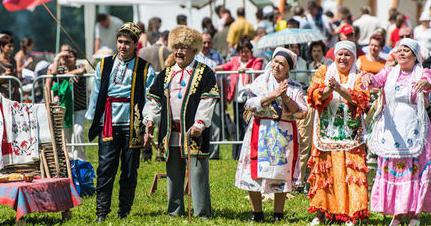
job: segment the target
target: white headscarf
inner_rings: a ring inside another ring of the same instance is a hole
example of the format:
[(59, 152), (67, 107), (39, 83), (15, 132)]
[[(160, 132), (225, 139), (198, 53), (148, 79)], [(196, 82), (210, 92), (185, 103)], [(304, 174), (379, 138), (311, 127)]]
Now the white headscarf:
[[(272, 56), (272, 59), (281, 52), (284, 54), (282, 55), (286, 54), (289, 55), (291, 60), (292, 60), (293, 65), (290, 65), (290, 62), (289, 65), (290, 66), (289, 70), (293, 70), (296, 66), (297, 60), (297, 55), (292, 51), (286, 48), (281, 47), (277, 47), (274, 52)], [(286, 59), (288, 62), (290, 61)]]
[(345, 49), (352, 53), (354, 55), (355, 61), (357, 57), (356, 51), (356, 47), (355, 43), (351, 42), (352, 41), (344, 40), (346, 41), (341, 41), (337, 42), (335, 46), (334, 53), (336, 55), (338, 51), (342, 50), (340, 49)]
[(399, 45), (399, 46), (403, 45), (408, 47), (408, 48), (412, 50), (413, 53), (416, 57), (419, 63), (422, 64), (423, 58), (422, 60), (421, 49), (419, 44), (416, 40), (409, 38), (404, 38), (400, 40)]

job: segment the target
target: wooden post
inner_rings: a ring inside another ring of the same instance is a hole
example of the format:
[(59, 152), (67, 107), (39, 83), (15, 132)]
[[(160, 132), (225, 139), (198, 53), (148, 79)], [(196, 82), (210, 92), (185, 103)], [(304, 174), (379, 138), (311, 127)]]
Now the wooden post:
[(398, 8), (398, 2), (399, 4), (398, 0), (391, 0), (391, 8)]
[(371, 9), (371, 13), (370, 14), (375, 16), (377, 14), (376, 9), (376, 0), (368, 0), (368, 5), (369, 5)]
[(420, 22), (419, 20), (422, 12), (423, 10), (423, 4), (419, 2), (417, 2), (416, 5), (416, 21), (418, 25)]
[(286, 0), (279, 0), (279, 2), (278, 7), (281, 14), (285, 12), (285, 8)]
[(213, 1), (210, 1), (209, 4), (209, 12), (210, 10), (209, 15), (211, 16), (208, 16), (212, 19), (210, 20), (213, 20)]

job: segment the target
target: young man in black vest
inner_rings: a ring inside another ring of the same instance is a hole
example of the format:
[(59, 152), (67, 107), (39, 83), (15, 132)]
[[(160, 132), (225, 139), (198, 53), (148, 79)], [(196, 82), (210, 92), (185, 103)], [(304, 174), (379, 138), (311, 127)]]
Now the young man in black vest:
[(145, 88), (149, 86), (154, 77), (154, 71), (149, 63), (136, 56), (136, 47), (141, 31), (135, 23), (125, 23), (117, 33), (117, 54), (104, 58), (97, 66), (95, 80), (88, 110), (86, 114), (86, 118), (93, 121), (89, 131), (89, 141), (99, 136), (99, 165), (97, 171), (97, 202), (96, 213), (98, 222), (104, 221), (110, 210), (113, 186), (119, 163), (121, 158), (121, 168), (118, 217), (124, 218), (129, 214), (134, 199), (137, 180), (137, 173), (140, 151), (143, 147), (144, 126), (142, 122), (142, 112), (145, 102)]
[[(146, 130), (144, 141), (148, 144), (152, 134), (153, 125), (160, 121), (158, 139), (159, 146), (164, 150), (167, 158), (166, 166), (168, 183), (168, 213), (173, 216), (184, 215), (184, 181), (186, 164), (191, 164), (191, 171), (190, 176), (194, 215), (204, 218), (211, 217), (211, 205), (209, 185), (209, 165), (208, 158), (209, 152), (210, 126), (215, 104), (219, 97), (219, 93), (214, 72), (207, 65), (200, 63), (193, 58), (202, 49), (202, 38), (200, 33), (185, 26), (178, 26), (169, 33), (169, 47), (173, 52), (174, 60), (173, 65), (166, 68), (158, 75), (148, 94), (148, 101), (145, 106), (143, 113)], [(190, 163), (186, 163), (188, 151), (190, 151), (192, 157)]]

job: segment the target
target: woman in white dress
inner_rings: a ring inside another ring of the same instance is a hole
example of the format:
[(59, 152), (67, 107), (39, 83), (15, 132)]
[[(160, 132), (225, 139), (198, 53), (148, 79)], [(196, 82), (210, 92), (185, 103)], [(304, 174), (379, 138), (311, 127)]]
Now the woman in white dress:
[(262, 194), (275, 193), (274, 210), (274, 221), (279, 221), (283, 219), (283, 209), (286, 195), (292, 188), (292, 177), (295, 165), (298, 158), (298, 136), (295, 118), (305, 115), (307, 107), (301, 85), (289, 79), (289, 71), (295, 67), (296, 61), (296, 55), (290, 50), (279, 47), (275, 51), (272, 58), (271, 67), (255, 80), (249, 87), (250, 96), (245, 105), (245, 116), (250, 115), (251, 119), (245, 135), (236, 174), (235, 187), (248, 191), (253, 211), (252, 220), (259, 222), (264, 220), (262, 209)]

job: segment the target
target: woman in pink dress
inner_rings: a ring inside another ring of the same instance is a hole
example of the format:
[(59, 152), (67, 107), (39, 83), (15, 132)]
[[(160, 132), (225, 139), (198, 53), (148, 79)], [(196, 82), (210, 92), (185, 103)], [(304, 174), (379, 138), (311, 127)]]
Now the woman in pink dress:
[(378, 155), (378, 166), (371, 196), (371, 210), (389, 215), (394, 215), (390, 225), (399, 225), (403, 217), (409, 218), (409, 225), (419, 225), (419, 214), (423, 212), (431, 212), (431, 147), (427, 141), (431, 140), (431, 136), (428, 117), (425, 109), (428, 104), (428, 95), (431, 88), (431, 71), (420, 66), (422, 61), (418, 42), (412, 39), (406, 38), (401, 40), (396, 56), (398, 62), (397, 66), (384, 69), (377, 74), (364, 76), (364, 82), (369, 84), (371, 88), (384, 88), (384, 98), (382, 111), (376, 115), (375, 122), (372, 126), (372, 130), (368, 137), (367, 143), (369, 150)]

